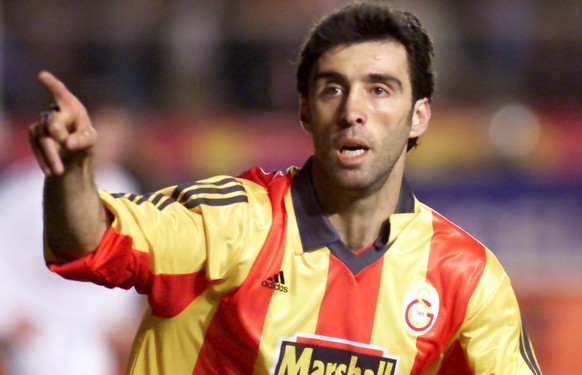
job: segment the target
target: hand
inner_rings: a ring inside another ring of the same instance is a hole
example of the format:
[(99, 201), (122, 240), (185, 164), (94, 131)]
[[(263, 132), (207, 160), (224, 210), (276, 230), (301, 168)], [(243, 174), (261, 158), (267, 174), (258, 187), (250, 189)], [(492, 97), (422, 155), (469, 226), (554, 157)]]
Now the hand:
[(97, 133), (92, 124), (85, 107), (67, 88), (63, 83), (50, 73), (46, 71), (39, 72), (38, 78), (41, 82), (50, 92), (54, 100), (54, 104), (50, 106), (49, 110), (41, 113), (39, 121), (29, 126), (29, 140), (38, 163), (42, 170), (47, 176), (62, 175), (71, 163), (84, 161), (92, 156), (97, 140)]

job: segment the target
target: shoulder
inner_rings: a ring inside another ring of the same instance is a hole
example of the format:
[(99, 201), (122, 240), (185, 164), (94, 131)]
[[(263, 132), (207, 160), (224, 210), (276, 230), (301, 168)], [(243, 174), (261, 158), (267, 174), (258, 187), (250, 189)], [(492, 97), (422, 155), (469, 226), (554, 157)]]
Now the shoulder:
[(420, 211), (426, 217), (430, 217), (432, 229), (432, 235), (430, 241), (427, 273), (426, 277), (429, 282), (438, 289), (443, 299), (443, 303), (458, 306), (466, 306), (472, 299), (477, 306), (481, 306), (494, 296), (499, 287), (507, 283), (508, 277), (505, 271), (491, 250), (467, 232), (439, 213), (423, 204)]
[(437, 270), (448, 278), (455, 278), (462, 280), (472, 279), (475, 283), (480, 281), (483, 276), (487, 274), (487, 280), (491, 281), (495, 280), (499, 281), (506, 276), (505, 272), (498, 260), (489, 248), (466, 231), (430, 207), (420, 203), (420, 210), (424, 212), (424, 217), (430, 217), (432, 231), (429, 260), (430, 266)]
[(297, 174), (299, 168), (291, 167), (284, 171), (278, 170), (270, 172), (265, 171), (259, 167), (254, 167), (236, 176), (240, 181), (251, 190), (261, 189), (267, 192), (271, 199), (282, 198), (290, 188), (293, 177)]
[[(431, 249), (444, 256), (450, 257), (453, 255), (456, 257), (460, 257), (469, 261), (480, 261), (485, 262), (488, 250), (486, 246), (462, 228), (435, 210), (421, 203), (420, 202), (421, 210), (431, 217), (432, 225), (432, 234)], [(451, 260), (456, 259), (452, 257)]]
[(292, 168), (284, 172), (278, 171), (267, 173), (260, 168), (254, 167), (236, 176), (226, 175), (219, 175), (199, 180), (186, 182), (166, 187), (153, 192), (142, 194), (119, 192), (112, 192), (101, 189), (100, 193), (103, 200), (111, 204), (128, 204), (132, 206), (152, 206), (163, 212), (168, 208), (182, 207), (196, 212), (201, 207), (218, 207), (222, 208), (240, 206), (251, 202), (256, 203), (267, 203), (272, 200), (278, 191), (280, 196), (284, 196), (296, 171)]
[(267, 187), (272, 184), (277, 182), (290, 181), (297, 172), (299, 170), (295, 167), (289, 167), (286, 171), (278, 170), (267, 172), (259, 167), (254, 167), (238, 175), (237, 177), (242, 180), (246, 180), (257, 184), (264, 187)]

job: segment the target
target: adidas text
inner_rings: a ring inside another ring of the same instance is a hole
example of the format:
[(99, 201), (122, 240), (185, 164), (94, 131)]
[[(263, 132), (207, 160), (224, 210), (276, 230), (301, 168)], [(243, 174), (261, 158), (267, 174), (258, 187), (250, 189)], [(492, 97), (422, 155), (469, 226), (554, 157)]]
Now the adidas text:
[(281, 292), (286, 293), (288, 292), (288, 288), (282, 284), (268, 281), (264, 280), (261, 285), (264, 287), (276, 290)]

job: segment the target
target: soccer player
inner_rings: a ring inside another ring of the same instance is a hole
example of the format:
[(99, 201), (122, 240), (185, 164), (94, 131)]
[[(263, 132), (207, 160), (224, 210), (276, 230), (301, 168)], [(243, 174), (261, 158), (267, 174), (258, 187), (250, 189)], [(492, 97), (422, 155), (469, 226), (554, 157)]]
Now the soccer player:
[(331, 13), (313, 28), (302, 49), (297, 72), (301, 123), (313, 138), (314, 154), (303, 167), (268, 173), (256, 167), (236, 176), (218, 176), (187, 184), (172, 186), (147, 195), (113, 194), (94, 187), (91, 165), (97, 134), (84, 107), (66, 87), (47, 71), (38, 75), (57, 103), (30, 128), (31, 142), (40, 166), (46, 175), (44, 196), (46, 236), (45, 258), (51, 270), (67, 278), (92, 282), (109, 287), (133, 288), (148, 297), (149, 307), (134, 344), (129, 374), (375, 374), (466, 373), (489, 374), (540, 373), (509, 278), (490, 250), (439, 214), (416, 199), (403, 175), (407, 153), (428, 127), (434, 83), (431, 40), (414, 15), (376, 4), (353, 4)]

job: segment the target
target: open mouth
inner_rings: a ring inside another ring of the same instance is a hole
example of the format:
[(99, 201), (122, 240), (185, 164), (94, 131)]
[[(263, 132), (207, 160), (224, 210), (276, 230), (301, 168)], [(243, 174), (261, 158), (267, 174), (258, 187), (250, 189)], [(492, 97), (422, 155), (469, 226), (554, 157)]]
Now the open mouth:
[(363, 154), (367, 151), (367, 148), (362, 146), (356, 145), (352, 146), (343, 146), (340, 150), (340, 154), (344, 156), (351, 157), (355, 157), (359, 156)]

